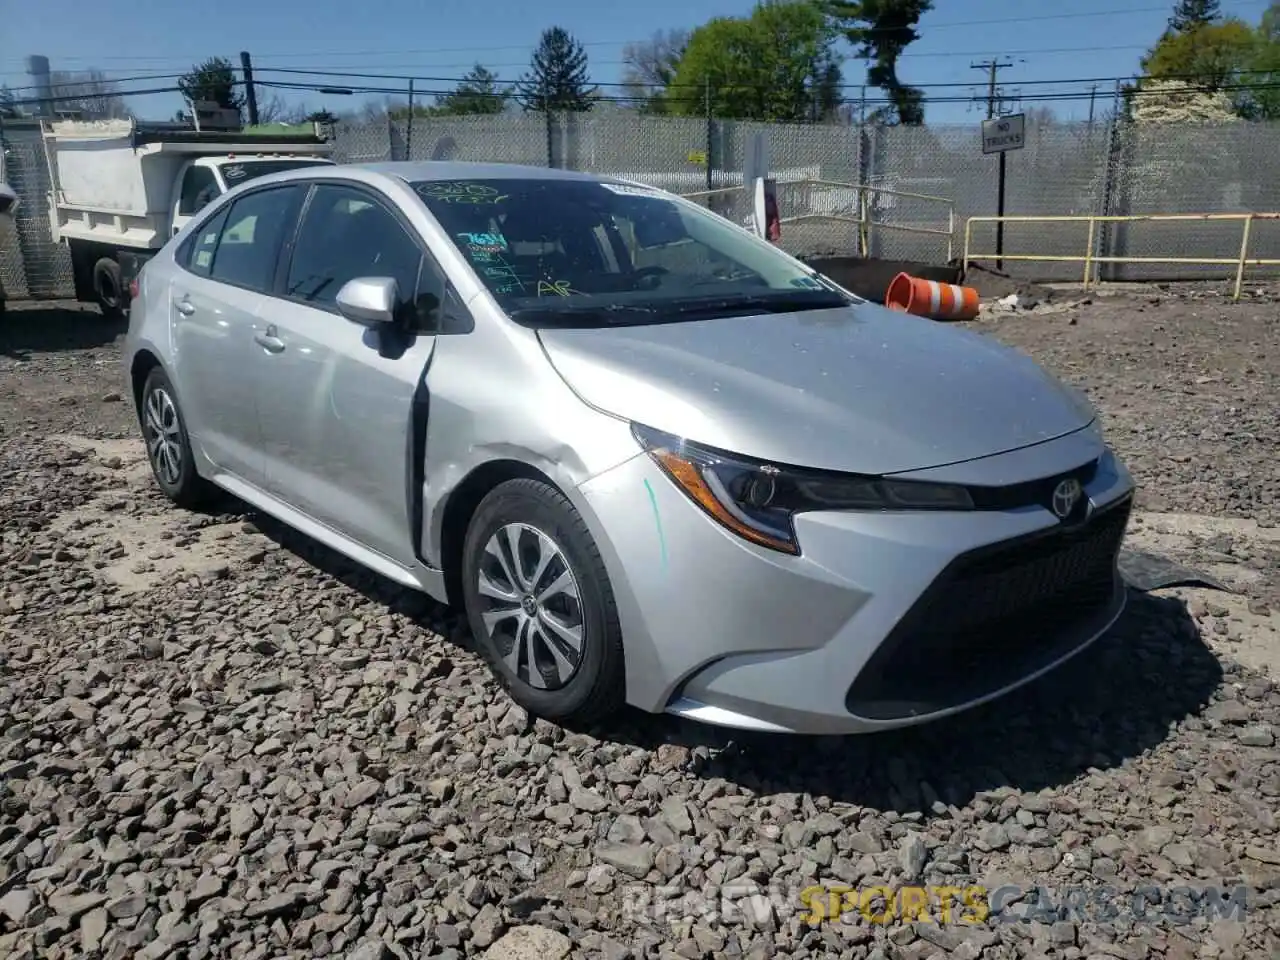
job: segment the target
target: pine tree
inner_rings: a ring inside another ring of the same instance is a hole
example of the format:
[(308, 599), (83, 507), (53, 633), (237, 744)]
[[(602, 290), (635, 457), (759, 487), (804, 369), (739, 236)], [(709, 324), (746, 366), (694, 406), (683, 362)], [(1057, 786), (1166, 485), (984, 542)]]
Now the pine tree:
[(1173, 14), (1169, 21), (1169, 26), (1173, 31), (1183, 33), (1196, 28), (1207, 25), (1218, 19), (1220, 15), (1220, 0), (1178, 0), (1175, 6)]
[(499, 86), (497, 75), (477, 63), (470, 72), (462, 78), (454, 91), (438, 98), (436, 105), (439, 112), (452, 115), (487, 114), (501, 113), (505, 108), (509, 91)]
[(225, 109), (241, 110), (244, 105), (244, 96), (238, 92), (235, 71), (231, 63), (224, 58), (215, 57), (195, 66), (178, 81), (178, 86), (183, 95), (191, 102), (210, 101)]
[(592, 100), (588, 86), (588, 60), (582, 45), (563, 28), (553, 27), (543, 32), (531, 62), (531, 70), (518, 82), (516, 95), (526, 111), (585, 111), (591, 108)]

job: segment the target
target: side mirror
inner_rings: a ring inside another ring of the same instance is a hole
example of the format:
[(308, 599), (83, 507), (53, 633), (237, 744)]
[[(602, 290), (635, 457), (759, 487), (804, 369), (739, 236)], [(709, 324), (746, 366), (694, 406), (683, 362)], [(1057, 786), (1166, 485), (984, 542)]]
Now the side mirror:
[(350, 280), (338, 291), (335, 302), (340, 313), (349, 320), (367, 327), (373, 327), (394, 322), (396, 308), (399, 298), (398, 283), (393, 277), (362, 277)]

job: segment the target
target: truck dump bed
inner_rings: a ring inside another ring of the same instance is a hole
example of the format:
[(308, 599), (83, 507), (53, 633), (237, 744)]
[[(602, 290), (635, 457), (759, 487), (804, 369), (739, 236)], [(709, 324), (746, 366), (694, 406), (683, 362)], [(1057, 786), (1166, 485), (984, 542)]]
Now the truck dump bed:
[(185, 161), (202, 156), (312, 155), (324, 158), (332, 146), (316, 134), (256, 136), (245, 132), (199, 132), (180, 125), (119, 120), (90, 122), (72, 121), (47, 123), (42, 131), (52, 186), (51, 219), (56, 239), (67, 236), (133, 247), (158, 247), (164, 244), (176, 176)]

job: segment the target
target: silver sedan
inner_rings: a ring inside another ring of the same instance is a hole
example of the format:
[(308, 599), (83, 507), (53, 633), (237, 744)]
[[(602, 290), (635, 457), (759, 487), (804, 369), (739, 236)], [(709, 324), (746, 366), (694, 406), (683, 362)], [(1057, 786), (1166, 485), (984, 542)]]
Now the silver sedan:
[(634, 182), (551, 169), (464, 163), (394, 163), (305, 169), (263, 177), (219, 197), (143, 267), (133, 302), (124, 365), (158, 487), (178, 505), (194, 505), (218, 487), (394, 581), (465, 609), (478, 646), (513, 698), (537, 715), (561, 723), (594, 723), (625, 704), (729, 726), (784, 732), (849, 733), (920, 723), (987, 701), (1054, 668), (1107, 631), (1126, 603), (1116, 563), (1132, 500), (1133, 481), (1104, 441), (1089, 403), (1020, 354), (971, 332), (889, 311), (856, 298), (776, 247), (696, 204)]

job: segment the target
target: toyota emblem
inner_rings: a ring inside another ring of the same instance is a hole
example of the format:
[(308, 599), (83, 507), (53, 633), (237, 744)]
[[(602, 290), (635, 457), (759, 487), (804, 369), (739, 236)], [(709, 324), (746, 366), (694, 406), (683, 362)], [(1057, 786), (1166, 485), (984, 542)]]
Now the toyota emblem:
[(1051, 506), (1053, 512), (1060, 519), (1065, 519), (1071, 514), (1081, 497), (1083, 492), (1080, 482), (1074, 478), (1069, 478), (1061, 481), (1055, 488), (1052, 495)]

